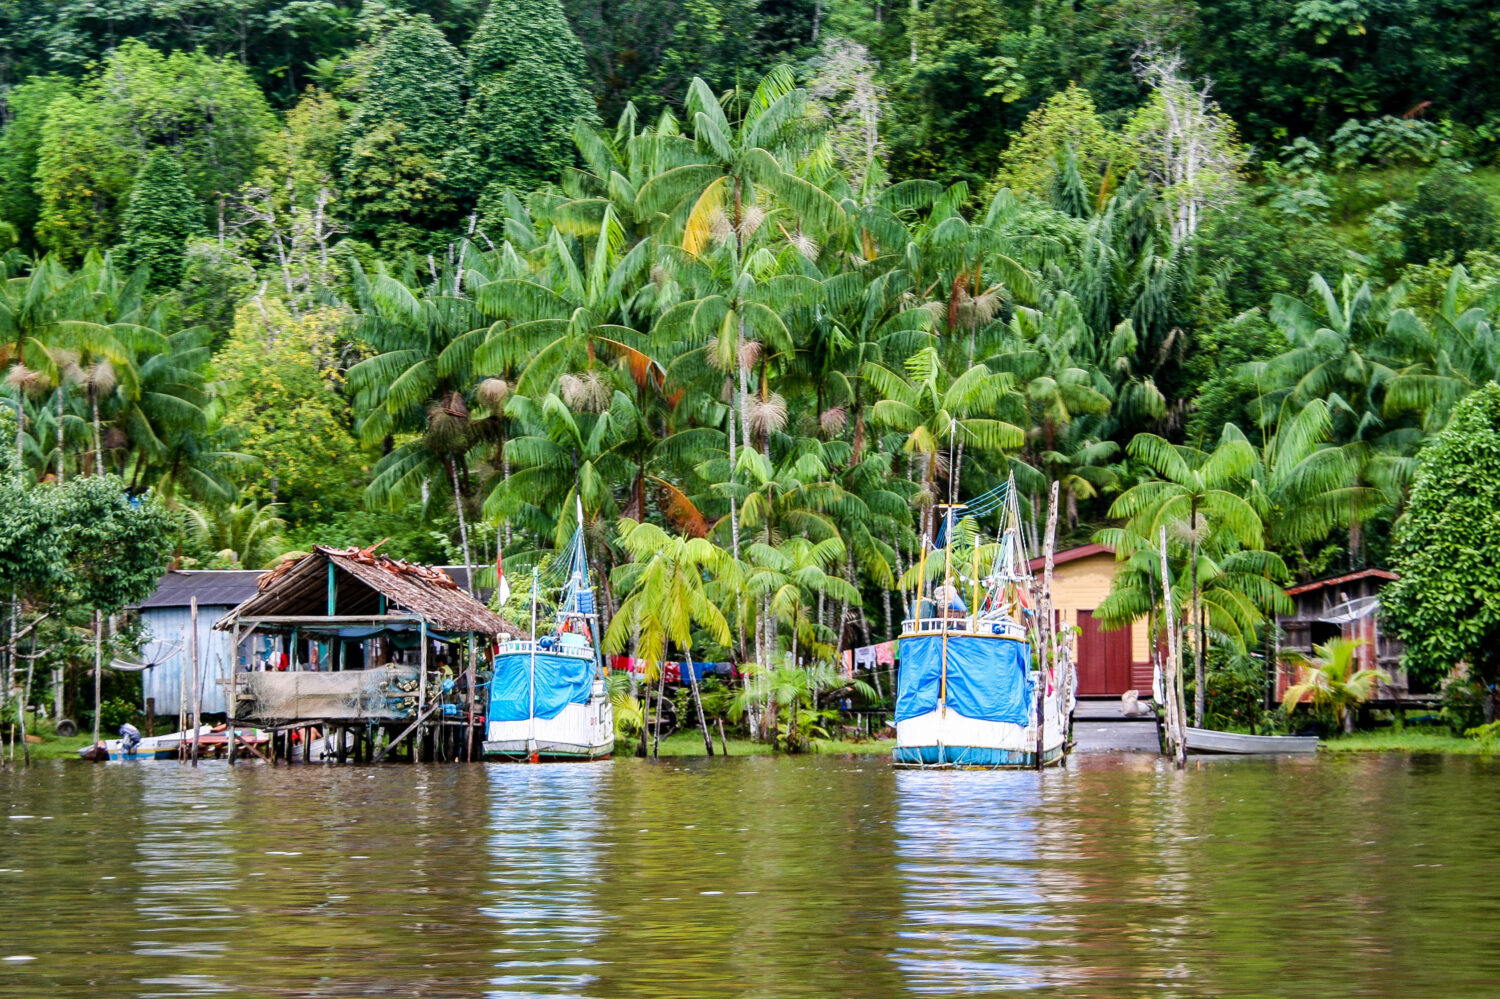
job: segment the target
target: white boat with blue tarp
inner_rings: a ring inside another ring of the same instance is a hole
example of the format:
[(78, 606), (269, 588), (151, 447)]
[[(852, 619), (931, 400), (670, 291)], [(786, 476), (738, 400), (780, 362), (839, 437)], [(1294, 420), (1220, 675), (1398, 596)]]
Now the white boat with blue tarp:
[[(1071, 705), (1071, 666), (1056, 644), (1037, 659), (1054, 664), (1043, 672), (1033, 666), (1038, 635), (1036, 605), (1013, 482), (964, 507), (948, 506), (935, 543), (924, 546), (917, 597), (900, 635), (894, 766), (910, 768), (1026, 768), (1054, 764), (1062, 760)], [(966, 525), (971, 536), (978, 517), (999, 510), (1002, 524), (987, 573), (981, 570), (981, 546), (971, 537), (967, 553), (955, 553)], [(927, 592), (929, 549), (941, 551), (943, 566), (939, 584)], [(1046, 684), (1039, 697), (1037, 684)]]
[(533, 640), (508, 641), (499, 646), (490, 683), (483, 749), (486, 758), (526, 761), (604, 759), (612, 754), (614, 743), (613, 713), (598, 647), (598, 617), (589, 577), (581, 525), (569, 545), (551, 564), (567, 574), (553, 632), (536, 636), (536, 608), (542, 580), (534, 573), (532, 590)]

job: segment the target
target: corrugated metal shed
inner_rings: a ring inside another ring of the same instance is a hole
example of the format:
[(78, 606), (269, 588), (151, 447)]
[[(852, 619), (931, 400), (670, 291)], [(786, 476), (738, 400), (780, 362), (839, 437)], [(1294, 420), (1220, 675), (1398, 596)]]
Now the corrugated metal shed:
[[(177, 714), (186, 678), (192, 675), (190, 652), (190, 609), (186, 606), (142, 608), (140, 615), (147, 637), (142, 649), (142, 661), (153, 664), (142, 673), (143, 697), (155, 698), (155, 712), (163, 717)], [(202, 710), (206, 713), (223, 713), (226, 707), (225, 690), (220, 681), (229, 678), (231, 638), (227, 633), (213, 630), (213, 624), (231, 608), (224, 605), (204, 605), (200, 603), (198, 628), (199, 679), (202, 699)], [(187, 699), (192, 700), (191, 684), (187, 683)]]
[[(137, 607), (145, 633), (141, 659), (152, 666), (142, 673), (143, 697), (154, 698), (156, 714), (165, 717), (177, 714), (184, 691), (184, 676), (191, 677), (190, 600), (196, 595), (199, 606), (198, 636), (199, 672), (203, 711), (211, 714), (225, 711), (225, 691), (219, 680), (228, 678), (230, 665), (230, 636), (212, 629), (217, 620), (257, 590), (257, 581), (264, 573), (260, 570), (173, 570), (161, 578), (155, 591)], [(191, 689), (186, 694), (191, 702)]]
[(162, 577), (152, 595), (137, 606), (142, 609), (189, 606), (191, 596), (196, 596), (200, 606), (211, 605), (223, 607), (233, 607), (257, 592), (257, 581), (264, 574), (264, 570), (172, 570)]

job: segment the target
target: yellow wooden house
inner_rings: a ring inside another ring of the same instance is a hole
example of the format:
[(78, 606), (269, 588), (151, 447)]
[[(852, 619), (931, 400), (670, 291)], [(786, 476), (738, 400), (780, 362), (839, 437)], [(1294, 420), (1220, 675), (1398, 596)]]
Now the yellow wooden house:
[[(1117, 697), (1129, 690), (1138, 690), (1144, 699), (1149, 697), (1152, 685), (1152, 668), (1147, 623), (1138, 621), (1124, 628), (1106, 631), (1093, 616), (1093, 612), (1109, 593), (1118, 565), (1113, 548), (1102, 544), (1088, 544), (1056, 553), (1053, 574), (1053, 604), (1064, 624), (1078, 627), (1077, 656), (1078, 694), (1083, 697)], [(1039, 558), (1031, 562), (1032, 571), (1039, 574), (1043, 571), (1043, 560)]]

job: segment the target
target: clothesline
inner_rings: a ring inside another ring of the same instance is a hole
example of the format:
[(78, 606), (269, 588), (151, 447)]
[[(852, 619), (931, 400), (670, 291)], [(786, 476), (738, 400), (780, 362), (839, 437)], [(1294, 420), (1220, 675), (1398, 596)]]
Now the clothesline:
[(896, 640), (882, 643), (845, 650), (843, 654), (843, 668), (845, 676), (852, 676), (855, 669), (873, 671), (882, 666), (895, 666), (899, 644)]
[[(648, 667), (659, 667), (667, 682), (675, 683), (690, 679), (684, 674), (683, 669), (687, 664), (676, 661), (657, 662), (626, 656), (615, 656), (610, 658), (609, 666), (613, 669), (631, 673), (644, 674)], [(690, 672), (692, 678), (700, 682), (707, 676), (713, 675), (734, 679), (739, 677), (739, 670), (731, 662), (693, 662)]]

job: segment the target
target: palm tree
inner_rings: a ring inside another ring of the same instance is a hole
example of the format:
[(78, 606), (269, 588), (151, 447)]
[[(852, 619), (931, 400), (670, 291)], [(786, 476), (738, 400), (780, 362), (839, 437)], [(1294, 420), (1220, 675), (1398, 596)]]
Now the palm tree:
[[(361, 311), (360, 336), (378, 352), (350, 368), (347, 381), (354, 393), (361, 440), (366, 446), (386, 446), (366, 492), (368, 503), (395, 508), (420, 495), (426, 501), (433, 483), (452, 492), (465, 564), (472, 564), (464, 499), (470, 451), (486, 440), (490, 427), (471, 417), (470, 400), (479, 388), (471, 362), (490, 327), (462, 286), (468, 268), (448, 266), (426, 287), (420, 285), (413, 265), (398, 277), (381, 267), (371, 279), (354, 263), (354, 284)], [(395, 446), (395, 433), (418, 434)], [(473, 256), (466, 245), (459, 263)]]
[[(725, 552), (705, 539), (673, 536), (653, 524), (622, 519), (619, 525), (619, 543), (633, 560), (615, 570), (613, 582), (617, 590), (628, 592), (605, 635), (604, 649), (614, 654), (623, 652), (634, 635), (637, 654), (648, 661), (661, 661), (669, 644), (683, 650), (691, 667), (694, 625), (705, 631), (710, 641), (727, 647), (732, 639), (728, 622), (706, 591), (705, 576), (733, 577), (739, 568)], [(688, 670), (707, 755), (714, 755), (694, 670)]]
[(280, 533), (287, 525), (277, 514), (275, 504), (261, 504), (249, 501), (241, 504), (213, 505), (186, 508), (195, 540), (206, 549), (241, 567), (254, 568), (270, 567), (286, 550), (286, 544)]
[(575, 497), (581, 498), (585, 519), (591, 522), (618, 512), (614, 487), (630, 478), (634, 470), (626, 450), (642, 433), (634, 404), (624, 392), (615, 390), (601, 411), (577, 410), (559, 395), (550, 392), (538, 399), (516, 394), (506, 404), (506, 414), (526, 431), (505, 443), (506, 455), (514, 471), (494, 487), (484, 503), (484, 516), (492, 522), (514, 521), (542, 536), (550, 535), (560, 548), (576, 529), (570, 516), (576, 508)]
[(1384, 402), (1387, 415), (1418, 414), (1425, 432), (1434, 432), (1446, 424), (1452, 405), (1469, 392), (1491, 381), (1500, 380), (1500, 340), (1490, 316), (1500, 308), (1500, 293), (1494, 288), (1477, 290), (1466, 268), (1460, 264), (1452, 268), (1430, 330), (1411, 310), (1395, 309), (1387, 326), (1390, 338), (1410, 348), (1410, 355), (1388, 387)]
[(1162, 526), (1184, 538), (1188, 544), (1192, 623), (1196, 629), (1194, 723), (1201, 726), (1205, 705), (1205, 628), (1200, 601), (1200, 552), (1222, 532), (1247, 549), (1261, 549), (1264, 525), (1254, 507), (1236, 490), (1254, 470), (1257, 456), (1253, 447), (1237, 432), (1228, 427), (1218, 446), (1211, 452), (1169, 442), (1153, 434), (1138, 434), (1128, 445), (1127, 452), (1159, 476), (1137, 484), (1116, 499), (1108, 515), (1129, 519), (1128, 529), (1142, 539), (1154, 537)]
[(1363, 640), (1336, 638), (1314, 647), (1315, 656), (1288, 653), (1287, 658), (1300, 668), (1301, 680), (1286, 690), (1282, 700), (1282, 709), (1289, 714), (1305, 699), (1315, 711), (1331, 711), (1345, 732), (1350, 734), (1354, 728), (1354, 709), (1375, 695), (1378, 683), (1390, 683), (1390, 677), (1379, 669), (1360, 666), (1359, 649), (1366, 644)]
[[(730, 507), (732, 544), (738, 547), (737, 500), (732, 491), (739, 446), (751, 448), (749, 370), (765, 346), (786, 351), (792, 344), (780, 314), (822, 291), (810, 277), (800, 281), (784, 268), (764, 282), (772, 257), (750, 252), (752, 242), (773, 212), (784, 214), (774, 225), (807, 257), (818, 256), (818, 244), (843, 231), (847, 223), (841, 207), (833, 197), (789, 169), (815, 144), (803, 90), (797, 88), (790, 69), (780, 65), (767, 74), (747, 100), (739, 125), (731, 124), (720, 101), (698, 77), (689, 86), (686, 105), (693, 137), (661, 131), (639, 138), (638, 147), (659, 169), (639, 190), (637, 209), (644, 216), (664, 215), (659, 240), (681, 241), (679, 264), (690, 265), (719, 243), (723, 258), (713, 270), (709, 281), (688, 296), (695, 301), (664, 313), (658, 334), (675, 340), (683, 329), (699, 342), (716, 339), (715, 357), (721, 370), (739, 370), (739, 392), (728, 412), (731, 486)], [(734, 424), (737, 415), (740, 425), (738, 442)], [(762, 405), (772, 402), (763, 392)]]
[(1286, 336), (1289, 348), (1274, 359), (1242, 365), (1242, 373), (1261, 389), (1263, 418), (1273, 418), (1286, 400), (1299, 407), (1321, 398), (1328, 402), (1334, 415), (1333, 439), (1340, 441), (1379, 441), (1385, 434), (1384, 408), (1387, 390), (1397, 373), (1388, 349), (1387, 330), (1397, 334), (1410, 328), (1403, 324), (1389, 325), (1392, 294), (1377, 296), (1366, 282), (1356, 285), (1354, 277), (1345, 275), (1336, 294), (1321, 275), (1315, 273), (1309, 283), (1313, 305), (1287, 295), (1274, 295), (1269, 318)]
[[(905, 451), (922, 462), (923, 505), (929, 507), (936, 501), (939, 467), (944, 458), (950, 463), (949, 492), (954, 497), (960, 496), (956, 441), (983, 453), (998, 456), (1023, 446), (1026, 433), (1016, 424), (995, 418), (995, 414), (1019, 410), (1020, 399), (1009, 375), (979, 364), (952, 373), (943, 362), (935, 345), (921, 348), (906, 359), (903, 374), (876, 362), (867, 362), (862, 375), (881, 397), (872, 410), (873, 421), (906, 434)], [(930, 515), (924, 533), (933, 534)]]
[(493, 322), (475, 352), (472, 365), (482, 373), (522, 372), (516, 387), (522, 394), (539, 395), (554, 389), (562, 378), (569, 377), (580, 406), (606, 397), (616, 382), (614, 371), (599, 360), (601, 351), (621, 358), (637, 379), (661, 381), (661, 368), (640, 349), (640, 334), (620, 321), (626, 318), (625, 290), (637, 283), (650, 263), (650, 243), (640, 242), (628, 252), (622, 252), (625, 237), (612, 205), (606, 205), (592, 252), (581, 265), (576, 246), (557, 228), (548, 234), (540, 272), (524, 276), (507, 276), (480, 284), (472, 290), (479, 307)]
[[(785, 728), (775, 725), (785, 751), (799, 752), (807, 748), (811, 738), (827, 738), (830, 734), (820, 726), (821, 716), (817, 706), (822, 695), (846, 690), (862, 698), (872, 699), (877, 693), (863, 681), (842, 676), (834, 664), (824, 661), (801, 667), (789, 662), (769, 669), (756, 669), (731, 702), (730, 715), (736, 718), (743, 717), (757, 705), (769, 703), (786, 712)], [(773, 715), (767, 720), (774, 725), (777, 720)]]

